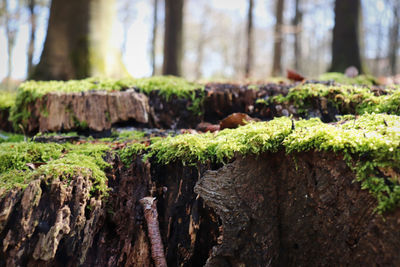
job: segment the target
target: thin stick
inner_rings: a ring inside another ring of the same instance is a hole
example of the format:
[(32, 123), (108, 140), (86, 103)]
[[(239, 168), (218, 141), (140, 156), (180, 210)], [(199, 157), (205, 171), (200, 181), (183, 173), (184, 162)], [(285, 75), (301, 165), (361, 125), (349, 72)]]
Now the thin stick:
[(148, 234), (150, 239), (152, 251), (152, 257), (155, 263), (155, 267), (167, 267), (167, 265), (164, 253), (164, 249), (159, 230), (158, 215), (157, 211), (155, 198), (151, 197), (145, 197), (140, 200), (141, 205), (143, 206), (145, 219), (146, 219), (148, 230)]

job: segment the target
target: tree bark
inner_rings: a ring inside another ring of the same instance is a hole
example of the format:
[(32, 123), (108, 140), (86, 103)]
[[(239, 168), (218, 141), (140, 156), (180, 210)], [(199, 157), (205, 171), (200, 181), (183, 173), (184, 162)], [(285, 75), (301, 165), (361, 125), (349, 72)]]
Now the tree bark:
[(277, 0), (276, 5), (276, 21), (274, 35), (274, 50), (273, 61), (272, 76), (277, 76), (281, 75), (282, 69), (281, 63), (282, 51), (283, 35), (282, 30), (283, 22), (284, 0)]
[(253, 46), (254, 48), (253, 39), (253, 10), (254, 2), (253, 0), (249, 0), (248, 10), (247, 25), (247, 49), (246, 56), (245, 73), (245, 77), (248, 78), (251, 74), (252, 69), (253, 65)]
[(63, 80), (84, 78), (90, 76), (100, 76), (117, 77), (126, 76), (126, 71), (122, 63), (121, 55), (111, 44), (112, 24), (115, 12), (114, 8), (115, 0), (89, 0), (85, 1), (75, 0), (66, 1), (60, 0), (53, 0), (51, 4), (49, 23), (46, 39), (41, 58), (33, 76), (34, 79), (51, 80), (49, 79)]
[(18, 24), (17, 22), (19, 18), (19, 4), (16, 8), (16, 9), (15, 13), (10, 11), (8, 6), (8, 2), (7, 0), (3, 0), (3, 6), (5, 14), (5, 27), (7, 42), (7, 51), (8, 57), (7, 66), (6, 87), (10, 87), (10, 81), (12, 73), (12, 66), (13, 68), (12, 59), (12, 55), (16, 40), (16, 36), (18, 31)]
[(163, 75), (172, 75), (181, 76), (181, 63), (183, 51), (183, 12), (184, 0), (165, 0), (165, 24), (164, 47)]
[(359, 24), (360, 4), (360, 0), (335, 0), (335, 24), (333, 32), (332, 53), (332, 61), (330, 71), (335, 72), (344, 72), (347, 67), (354, 66), (363, 73), (361, 62), (359, 44)]
[(32, 75), (33, 71), (33, 56), (35, 48), (36, 32), (36, 14), (35, 12), (36, 0), (29, 0), (28, 7), (29, 11), (31, 28), (30, 29), (30, 36), (28, 48), (28, 61), (27, 74), (29, 78)]
[(158, 0), (154, 0), (153, 13), (153, 25), (152, 32), (151, 51), (151, 59), (152, 71), (152, 75), (153, 77), (156, 73), (156, 43), (157, 35), (157, 31), (158, 9)]
[(389, 52), (389, 58), (391, 75), (395, 75), (397, 71), (397, 52), (399, 47), (399, 43), (400, 11), (400, 3), (397, 1), (393, 1), (393, 7), (392, 5), (393, 15), (393, 22), (390, 33)]
[(295, 15), (293, 21), (293, 26), (295, 30), (294, 35), (294, 66), (295, 70), (300, 71), (301, 71), (301, 30), (302, 32), (301, 25), (302, 17), (303, 15), (301, 10), (300, 9), (300, 4), (301, 0), (295, 0)]

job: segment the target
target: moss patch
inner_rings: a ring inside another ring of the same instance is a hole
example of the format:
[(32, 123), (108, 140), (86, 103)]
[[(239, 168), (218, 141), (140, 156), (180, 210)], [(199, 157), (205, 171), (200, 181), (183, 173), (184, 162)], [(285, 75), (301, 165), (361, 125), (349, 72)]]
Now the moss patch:
[(9, 142), (21, 142), (25, 140), (27, 138), (23, 135), (19, 134), (9, 133), (1, 131), (0, 132), (0, 143)]
[(250, 154), (258, 154), (268, 151), (273, 152), (283, 149), (288, 153), (310, 151), (310, 150), (334, 152), (343, 154), (345, 161), (356, 172), (356, 180), (360, 182), (363, 189), (369, 190), (378, 200), (377, 212), (381, 213), (392, 209), (400, 204), (400, 177), (398, 167), (400, 163), (400, 117), (391, 115), (383, 115), (367, 114), (357, 118), (350, 116), (345, 116), (337, 124), (324, 124), (319, 119), (303, 120), (292, 123), (291, 119), (284, 117), (275, 119), (269, 122), (251, 123), (236, 129), (226, 129), (216, 134), (207, 133), (194, 135), (188, 134), (165, 138), (154, 142), (150, 146), (146, 157), (152, 157), (161, 164), (167, 164), (174, 161), (181, 161), (185, 164), (193, 164), (210, 161), (217, 162), (225, 162), (233, 158), (238, 153), (243, 155)]
[(359, 75), (353, 78), (348, 77), (342, 73), (335, 72), (331, 72), (329, 73), (325, 73), (321, 75), (320, 75), (318, 79), (322, 81), (328, 81), (332, 80), (338, 83), (348, 85), (371, 85), (378, 84), (377, 79), (371, 75)]
[(48, 144), (29, 142), (21, 142), (19, 143), (4, 143), (0, 144), (0, 187), (7, 190), (17, 186), (23, 188), (27, 186), (31, 180), (41, 177), (47, 179), (59, 177), (61, 179), (72, 179), (74, 175), (83, 175), (92, 179), (94, 183), (91, 192), (103, 195), (107, 195), (107, 180), (104, 171), (109, 165), (103, 158), (106, 152), (111, 149), (106, 145), (100, 144), (86, 144), (76, 145), (67, 143), (62, 145), (53, 143), (46, 143)]
[[(400, 115), (400, 87), (396, 86), (385, 88), (387, 95), (381, 95), (377, 96), (369, 87), (361, 86), (341, 85), (343, 86), (328, 86), (320, 84), (303, 84), (290, 89), (288, 95), (284, 96), (280, 95), (272, 97), (270, 101), (277, 103), (290, 103), (297, 107), (300, 114), (306, 114), (307, 110), (311, 108), (314, 99), (320, 99), (324, 98), (335, 106), (341, 114), (353, 114), (376, 113), (381, 113), (383, 112)], [(257, 103), (267, 103), (262, 100), (257, 100)]]
[(7, 110), (14, 106), (16, 97), (16, 92), (0, 91), (0, 110)]

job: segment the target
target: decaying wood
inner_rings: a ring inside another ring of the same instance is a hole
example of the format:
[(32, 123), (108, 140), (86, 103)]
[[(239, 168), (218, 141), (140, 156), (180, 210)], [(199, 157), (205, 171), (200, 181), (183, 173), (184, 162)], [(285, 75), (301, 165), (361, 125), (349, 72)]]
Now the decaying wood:
[(155, 263), (155, 267), (167, 267), (164, 251), (164, 247), (162, 241), (159, 228), (157, 208), (156, 207), (156, 202), (155, 198), (151, 197), (146, 197), (139, 200), (143, 207), (144, 214), (147, 224), (148, 229), (148, 233), (151, 243), (152, 257)]

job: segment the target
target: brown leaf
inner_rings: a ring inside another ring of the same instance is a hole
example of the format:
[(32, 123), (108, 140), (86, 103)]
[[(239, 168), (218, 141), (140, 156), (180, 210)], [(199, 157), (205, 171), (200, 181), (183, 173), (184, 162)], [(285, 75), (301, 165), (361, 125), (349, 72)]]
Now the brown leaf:
[(287, 69), (287, 78), (294, 81), (301, 81), (305, 80), (305, 77), (304, 77), (300, 74), (297, 72), (293, 70)]

